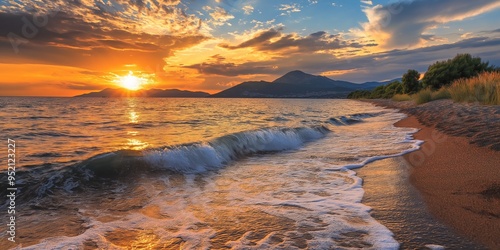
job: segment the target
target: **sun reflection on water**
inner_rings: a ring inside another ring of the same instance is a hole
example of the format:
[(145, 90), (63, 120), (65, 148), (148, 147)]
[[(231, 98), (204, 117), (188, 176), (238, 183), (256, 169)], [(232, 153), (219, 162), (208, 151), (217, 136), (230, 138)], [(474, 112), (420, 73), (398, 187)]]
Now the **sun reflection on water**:
[(138, 123), (139, 121), (139, 115), (134, 111), (130, 111), (129, 114), (129, 119), (130, 123)]
[(127, 139), (128, 142), (127, 143), (128, 148), (134, 150), (141, 150), (147, 147), (148, 147), (149, 144), (138, 139)]
[[(128, 149), (137, 150), (141, 150), (147, 148), (150, 144), (136, 137), (140, 135), (141, 134), (139, 131), (135, 130), (131, 130), (127, 131), (127, 139), (126, 137), (125, 147)], [(138, 100), (134, 98), (131, 98), (127, 100), (128, 108), (128, 117), (129, 123), (134, 124), (140, 124), (141, 122), (139, 118), (140, 118), (140, 113), (136, 110), (137, 102)]]

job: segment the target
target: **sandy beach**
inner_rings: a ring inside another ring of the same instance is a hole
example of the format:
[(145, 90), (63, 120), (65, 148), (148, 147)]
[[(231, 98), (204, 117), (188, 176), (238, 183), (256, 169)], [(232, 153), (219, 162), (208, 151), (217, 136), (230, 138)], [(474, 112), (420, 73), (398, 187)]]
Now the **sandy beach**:
[(410, 175), (413, 167), (405, 160), (403, 156), (398, 157), (389, 158), (373, 162), (368, 164), (362, 168), (356, 170), (358, 176), (363, 178), (363, 188), (365, 191), (362, 203), (372, 208), (371, 214), (374, 218), (385, 226), (394, 233), (394, 237), (400, 244), (400, 249), (426, 249), (430, 246), (442, 246), (448, 249), (459, 249), (478, 250), (487, 249), (482, 245), (477, 243), (451, 230), (449, 226), (438, 220), (429, 210), (422, 196), (415, 186), (410, 183)]
[(500, 248), (500, 185), (500, 173), (499, 169), (500, 155), (500, 134), (499, 130), (500, 108), (496, 106), (484, 106), (469, 104), (457, 104), (450, 101), (437, 101), (418, 106), (413, 105), (407, 102), (396, 103), (391, 101), (374, 101), (378, 105), (397, 108), (410, 116), (394, 126), (419, 128), (421, 130), (413, 136), (417, 139), (425, 141), (420, 150), (405, 155), (404, 159), (412, 166), (409, 178), (411, 183), (420, 191), (427, 206), (433, 215), (460, 234), (489, 248), (494, 249)]

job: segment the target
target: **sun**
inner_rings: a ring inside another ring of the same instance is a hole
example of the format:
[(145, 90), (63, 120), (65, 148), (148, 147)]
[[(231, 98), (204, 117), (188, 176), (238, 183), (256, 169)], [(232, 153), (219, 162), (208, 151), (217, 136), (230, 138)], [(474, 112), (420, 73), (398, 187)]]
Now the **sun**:
[(126, 88), (126, 89), (135, 91), (136, 90), (140, 89), (142, 84), (143, 84), (144, 79), (134, 76), (132, 72), (128, 72), (130, 73), (126, 76), (124, 76), (120, 77), (119, 81), (122, 87)]

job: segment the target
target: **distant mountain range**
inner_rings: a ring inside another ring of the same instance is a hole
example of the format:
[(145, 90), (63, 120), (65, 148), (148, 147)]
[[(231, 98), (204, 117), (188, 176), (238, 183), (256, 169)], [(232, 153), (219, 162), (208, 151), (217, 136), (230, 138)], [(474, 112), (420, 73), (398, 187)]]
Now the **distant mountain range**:
[(158, 89), (140, 90), (134, 91), (119, 88), (119, 89), (107, 88), (103, 90), (98, 92), (93, 92), (80, 95), (74, 97), (180, 97), (184, 98), (191, 97), (207, 97), (211, 94), (204, 92), (195, 92), (183, 90), (173, 89), (168, 89), (164, 90)]
[(244, 97), (289, 98), (345, 98), (351, 92), (355, 90), (370, 90), (378, 86), (386, 84), (393, 81), (381, 82), (367, 82), (362, 84), (358, 84), (345, 81), (333, 80), (324, 76), (318, 76), (309, 74), (296, 70), (288, 73), (277, 79), (272, 82), (260, 81), (251, 81), (242, 83), (220, 92), (213, 95), (210, 97), (224, 97), (233, 98)]
[(345, 98), (351, 92), (357, 90), (371, 90), (378, 86), (386, 84), (395, 80), (380, 82), (368, 82), (360, 84), (345, 81), (333, 80), (324, 76), (311, 75), (298, 70), (294, 70), (271, 82), (263, 81), (254, 81), (244, 82), (215, 94), (211, 95), (205, 92), (196, 92), (174, 89), (169, 89), (165, 90), (157, 89), (131, 91), (124, 89), (118, 89), (108, 88), (98, 92), (93, 92), (76, 96), (77, 97), (185, 97), (199, 97), (232, 98), (335, 98)]

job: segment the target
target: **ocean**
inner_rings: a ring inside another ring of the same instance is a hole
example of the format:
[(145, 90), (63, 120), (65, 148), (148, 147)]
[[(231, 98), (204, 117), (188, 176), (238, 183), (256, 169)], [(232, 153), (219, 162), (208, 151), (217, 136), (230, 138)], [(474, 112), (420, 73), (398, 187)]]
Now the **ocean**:
[[(399, 244), (388, 229), (370, 215), (370, 207), (363, 204), (363, 180), (356, 175), (356, 169), (376, 160), (400, 155), (416, 149), (421, 142), (411, 138), (416, 129), (394, 127), (393, 123), (404, 118), (404, 114), (363, 102), (331, 99), (217, 99), (133, 98), (38, 98), (0, 97), (0, 131), (6, 152), (0, 158), (1, 162), (8, 162), (7, 139), (13, 139), (16, 145), (16, 213), (19, 217), (16, 224), (17, 243), (27, 249), (70, 249), (81, 248), (128, 249), (132, 248), (173, 249), (301, 249), (361, 248), (397, 249)], [(4, 196), (7, 188), (7, 164), (2, 164), (1, 191)], [(7, 200), (1, 210), (9, 206)], [(5, 229), (0, 236), (7, 237)]]

